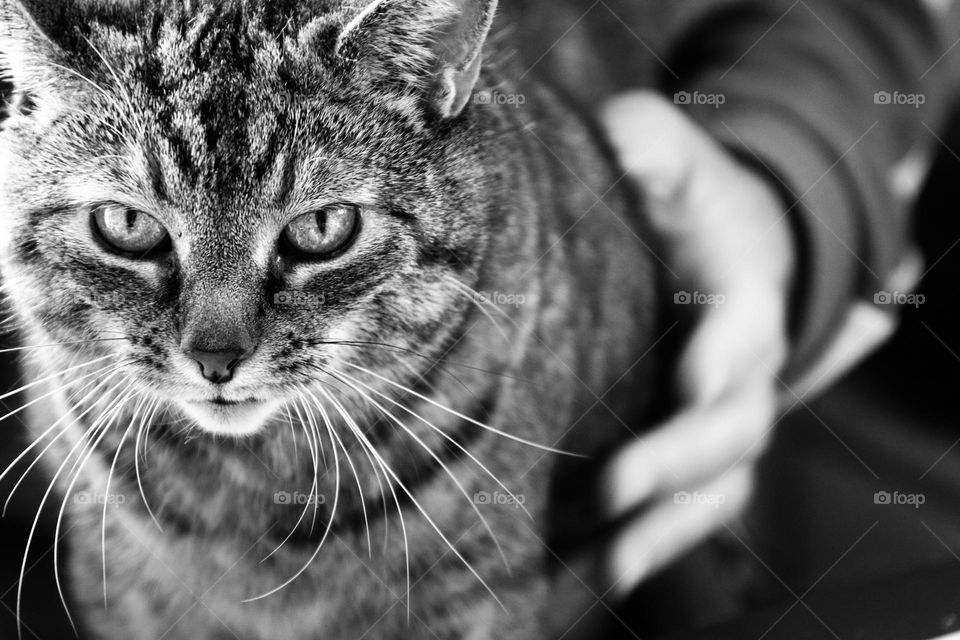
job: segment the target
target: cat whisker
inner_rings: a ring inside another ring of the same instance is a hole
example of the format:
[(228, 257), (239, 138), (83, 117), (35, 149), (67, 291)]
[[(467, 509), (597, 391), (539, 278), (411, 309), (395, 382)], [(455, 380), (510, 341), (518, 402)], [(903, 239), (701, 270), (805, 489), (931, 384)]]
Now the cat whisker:
[[(36, 509), (36, 513), (29, 532), (23, 556), (17, 588), (16, 615), (18, 622), (18, 637), (22, 639), (22, 631), (19, 622), (22, 618), (20, 614), (21, 610), (23, 580), (31, 546), (42, 511), (54, 488), (57, 480), (75, 453), (81, 445), (85, 445), (85, 439), (99, 424), (99, 419), (89, 428), (75, 445), (69, 451), (55, 474), (51, 479)], [(59, 526), (55, 529), (54, 542), (54, 565), (55, 579), (66, 613), (71, 625), (76, 633), (76, 627), (66, 605), (59, 579), (58, 557), (57, 553), (59, 533)], [(114, 386), (115, 390), (122, 382)]]
[[(323, 440), (320, 439), (316, 441), (317, 446), (317, 450), (320, 455), (320, 459), (323, 460), (323, 465), (324, 469), (329, 468), (330, 464), (327, 460), (327, 452), (323, 445)], [(308, 424), (304, 417), (300, 412), (299, 404), (294, 403), (293, 408), (297, 413), (297, 417), (300, 421), (300, 424)], [(307, 404), (306, 400), (298, 391), (298, 395), (302, 402), (304, 411), (309, 415), (307, 411)]]
[[(360, 428), (345, 407), (335, 398), (329, 394), (323, 393), (324, 396), (346, 423), (349, 429), (364, 451), (373, 469), (381, 492), (381, 496), (385, 515), (387, 510), (385, 494), (381, 480), (379, 465), (370, 455), (365, 443), (372, 445), (365, 436)], [(303, 387), (304, 394), (308, 394), (326, 421), (331, 422), (323, 404), (309, 388)]]
[[(77, 629), (65, 597), (60, 577), (59, 560), (59, 549), (60, 525), (61, 519), (58, 512), (57, 522), (54, 535), (54, 552), (53, 556), (55, 584), (57, 589), (61, 605), (74, 632), (75, 636), (79, 637)], [(51, 481), (47, 491), (44, 495), (40, 505), (37, 509), (37, 517), (38, 517), (49, 494), (54, 485), (56, 478), (62, 471), (76, 449), (84, 440), (90, 432), (96, 431), (99, 425), (99, 417), (93, 424), (88, 431), (84, 432), (77, 444), (68, 454), (57, 471), (57, 475)], [(29, 538), (24, 554), (24, 563), (29, 555), (30, 541)], [(111, 391), (116, 390), (123, 382), (118, 382)], [(18, 611), (20, 595), (18, 592)], [(65, 499), (61, 509), (65, 503)]]
[(156, 399), (153, 404), (148, 416), (142, 419), (135, 437), (134, 448), (134, 463), (135, 475), (139, 492), (145, 508), (154, 523), (160, 532), (163, 533), (163, 528), (153, 511), (146, 497), (142, 482), (142, 478), (140, 470), (140, 457), (139, 452), (141, 444), (141, 436), (143, 439), (143, 456), (145, 461), (147, 452), (146, 445), (146, 440), (149, 436), (149, 430), (152, 425), (160, 406), (160, 400)]
[(0, 349), (0, 354), (11, 353), (58, 347), (74, 346), (105, 342), (126, 340), (128, 338), (107, 338), (103, 339), (80, 341), (76, 341), (60, 343), (54, 343), (39, 345), (31, 345), (12, 348)]
[[(302, 397), (298, 400), (304, 404), (304, 410), (307, 416), (307, 421), (300, 423), (307, 426), (304, 432), (310, 448), (313, 467), (313, 477), (311, 485), (310, 494), (314, 501), (313, 512), (310, 529), (311, 533), (315, 530), (317, 517), (319, 512), (319, 448), (322, 444), (322, 440), (319, 428), (316, 423), (313, 416), (307, 409), (305, 401)], [(324, 469), (327, 469), (325, 457), (324, 458)], [(304, 514), (309, 507), (305, 506)], [(296, 408), (299, 416), (299, 407)]]
[[(315, 440), (316, 447), (315, 448), (318, 452), (323, 463), (324, 469), (328, 469), (330, 466), (326, 456), (325, 449), (322, 438), (319, 438)], [(313, 418), (308, 410), (308, 405), (305, 398), (303, 398), (303, 408), (309, 420)], [(296, 408), (299, 412), (298, 405), (295, 405), (295, 410)], [(319, 434), (319, 427), (315, 433)], [(298, 417), (302, 417), (298, 412)]]
[[(125, 365), (114, 367), (107, 367), (84, 376), (57, 389), (51, 391), (12, 412), (0, 420), (1, 421), (31, 405), (44, 399), (85, 378), (98, 375), (108, 376), (96, 384), (98, 385), (81, 401), (84, 402)], [(22, 474), (6, 498), (0, 517), (4, 515), (14, 494), (26, 477), (43, 456), (52, 446), (79, 418), (75, 418), (75, 420), (61, 429), (60, 433), (49, 443), (41, 451)], [(49, 435), (67, 415), (63, 415), (21, 452), (7, 467), (0, 475), (0, 481), (45, 438)]]
[[(450, 550), (479, 582), (504, 611), (508, 611), (499, 598), (477, 571), (466, 559), (443, 532), (398, 475), (389, 465), (384, 463), (385, 469), (393, 479), (395, 484), (402, 490), (428, 523)], [(329, 398), (330, 394), (320, 388), (320, 392)], [(375, 453), (378, 458), (383, 462), (382, 457)]]
[[(374, 473), (382, 503), (384, 516), (387, 516), (388, 508), (386, 502), (386, 496), (383, 483), (381, 479), (381, 471), (362, 442), (354, 436), (365, 455)], [(330, 423), (329, 417), (323, 405), (308, 389), (304, 388), (304, 392), (310, 394), (314, 401), (315, 405), (320, 412), (324, 420)], [(384, 548), (388, 545), (387, 532), (387, 527), (389, 519), (385, 517), (384, 522), (385, 527), (384, 534)], [(359, 428), (354, 423), (348, 427), (353, 435)], [(372, 555), (370, 548), (369, 537), (369, 530), (368, 532), (368, 552)], [(343, 416), (346, 417), (350, 415), (344, 410)]]
[(371, 370), (344, 360), (342, 364), (356, 369), (424, 401), (454, 416), (507, 439), (545, 452), (579, 458), (586, 458), (583, 455), (539, 444), (493, 427), (446, 406), (397, 382), (391, 380)]
[(369, 392), (374, 394), (386, 401), (410, 414), (430, 428), (463, 453), (502, 489), (507, 493), (532, 521), (533, 517), (524, 505), (503, 482), (466, 448), (441, 429), (418, 413), (401, 403), (361, 381), (361, 380), (342, 371), (331, 370), (331, 372), (361, 386)]
[[(308, 419), (304, 419), (295, 401), (294, 409), (297, 414), (307, 439), (313, 465), (313, 479), (310, 491), (308, 495), (313, 502), (313, 517), (310, 531), (313, 532), (315, 528), (319, 499), (318, 487), (319, 483), (318, 477), (319, 471), (315, 443), (313, 437), (319, 438), (319, 434), (312, 416), (307, 412)], [(260, 563), (264, 562), (280, 551), (295, 533), (300, 526), (310, 508), (310, 503), (303, 508), (297, 521), (291, 530), (278, 546), (265, 556)], [(298, 391), (298, 401), (305, 401)], [(291, 421), (291, 428), (294, 428)]]
[[(473, 288), (459, 280), (452, 278), (447, 278), (450, 280), (463, 291), (467, 293), (477, 304), (482, 304), (485, 297)], [(516, 330), (522, 330), (524, 327), (518, 323), (515, 319), (508, 314), (497, 304), (489, 304), (488, 306), (512, 325)]]
[[(60, 431), (34, 458), (16, 481), (6, 497), (0, 517), (4, 517), (11, 501), (19, 488), (26, 478), (47, 452), (72, 426), (82, 418), (83, 413), (68, 424), (62, 427)], [(67, 417), (70, 411), (63, 414), (49, 427), (29, 444), (7, 467), (0, 475), (0, 481), (19, 464), (35, 448), (54, 431), (61, 422)], [(82, 398), (81, 403), (87, 402), (96, 392), (114, 376), (115, 372), (107, 372), (107, 377), (100, 381), (94, 380), (81, 387), (80, 393), (94, 385), (92, 389)]]
[(84, 36), (83, 39), (91, 49), (95, 52), (114, 79), (117, 87), (127, 104), (127, 109), (122, 111), (124, 113), (132, 114), (139, 113), (130, 94), (125, 85), (121, 80), (115, 69), (108, 59), (103, 54), (93, 43), (90, 39)]
[[(40, 378), (7, 393), (0, 395), (0, 401), (7, 399), (7, 398), (59, 377), (76, 370), (84, 368), (114, 357), (113, 355), (107, 355), (92, 360)], [(4, 418), (0, 418), (1, 422)]]
[[(321, 341), (314, 341), (313, 344), (319, 344), (358, 347), (366, 347), (370, 346), (402, 352), (433, 363), (437, 365), (442, 364), (460, 368), (527, 384), (534, 385), (533, 381), (515, 376), (443, 358), (430, 357), (411, 349), (392, 344), (367, 341)], [(438, 366), (437, 368), (453, 378), (466, 388), (462, 381), (444, 368)]]
[[(118, 114), (124, 114), (137, 113), (136, 109), (125, 108), (116, 99), (116, 98), (100, 85), (85, 75), (76, 70), (54, 62), (49, 62), (51, 66), (74, 76), (87, 83), (105, 98), (114, 108)], [(130, 136), (118, 130), (109, 123), (105, 122), (102, 115), (98, 116), (94, 114), (84, 113), (96, 121), (100, 121), (111, 129), (122, 139), (132, 144)], [(125, 121), (129, 124), (129, 120), (127, 116), (123, 116)]]
[[(512, 345), (513, 340), (502, 327), (501, 323), (497, 322), (482, 301), (483, 296), (467, 285), (453, 277), (448, 277), (443, 281), (450, 283), (464, 295), (493, 325), (503, 338), (508, 345)], [(513, 320), (508, 317), (511, 322)]]
[[(338, 375), (337, 371), (327, 370), (326, 373), (357, 393), (405, 432), (409, 436), (425, 451), (453, 482), (459, 491), (469, 503), (496, 546), (505, 566), (509, 569), (509, 563), (496, 535), (477, 505), (460, 481), (449, 467), (430, 446), (425, 443), (419, 436), (390, 411), (357, 385)], [(442, 431), (436, 430), (443, 435)]]
[[(377, 464), (383, 473), (394, 502), (400, 522), (404, 546), (405, 567), (406, 575), (406, 592), (408, 623), (411, 615), (410, 598), (411, 584), (410, 571), (409, 541), (402, 507), (390, 478), (397, 476), (379, 453), (360, 428), (343, 405), (331, 394), (321, 387), (317, 390), (337, 411), (345, 421), (354, 436), (365, 450), (376, 459)], [(318, 406), (322, 404), (308, 388), (307, 392)]]
[[(259, 596), (243, 600), (244, 603), (254, 602), (268, 597), (282, 590), (291, 584), (305, 572), (320, 553), (332, 530), (339, 502), (340, 472), (339, 456), (333, 454), (335, 473), (335, 490), (333, 503), (325, 531), (315, 550), (307, 561), (296, 573), (281, 584), (265, 593)], [(335, 454), (336, 448), (334, 443), (331, 425), (328, 422), (325, 426), (330, 440), (331, 447)]]
[[(329, 432), (333, 435), (340, 447), (355, 478), (359, 498), (363, 515), (366, 533), (368, 550), (368, 556), (372, 558), (372, 545), (368, 517), (366, 508), (363, 488), (348, 449), (344, 446), (343, 442), (335, 428), (333, 428), (324, 408), (318, 403), (317, 408), (321, 411), (321, 415), (324, 421), (328, 426)], [(336, 455), (336, 450), (333, 454)]]
[[(0, 474), (0, 481), (2, 481), (13, 468), (51, 432), (55, 429), (58, 424), (67, 416), (63, 414), (41, 434), (34, 437), (30, 442), (20, 453)], [(35, 398), (32, 402), (36, 402), (52, 395), (58, 392), (69, 388), (72, 384), (68, 382), (55, 389), (49, 391), (39, 398)], [(70, 394), (72, 395), (82, 393), (92, 385), (97, 384), (97, 380), (92, 380), (87, 382)], [(100, 374), (111, 368), (109, 365), (75, 381), (73, 383), (79, 382), (85, 378)], [(17, 409), (10, 411), (8, 415), (4, 416), (0, 421), (16, 415), (16, 412), (23, 410), (24, 407), (18, 407)]]
[[(122, 395), (115, 399), (106, 412), (100, 415), (97, 420), (76, 445), (82, 445), (76, 461), (71, 469), (72, 477), (64, 494), (56, 521), (54, 537), (54, 566), (55, 580), (63, 608), (73, 625), (72, 617), (67, 606), (61, 584), (58, 565), (59, 555), (59, 540), (63, 517), (69, 497), (87, 462), (111, 428), (118, 412), (126, 401), (134, 396), (130, 391), (132, 384), (128, 383)], [(44, 496), (38, 509), (38, 517), (49, 494), (67, 461), (72, 457), (75, 447), (70, 452), (52, 480), (47, 492)], [(25, 564), (29, 545), (29, 540), (24, 559)]]
[[(337, 341), (321, 341), (316, 344), (326, 344), (357, 347), (373, 346), (395, 350), (422, 358), (431, 363), (430, 368), (425, 372), (416, 369), (411, 363), (404, 360), (396, 360), (419, 380), (426, 381), (431, 371), (435, 369), (449, 376), (469, 394), (476, 399), (474, 392), (457, 376), (440, 365), (443, 360), (422, 355), (415, 351), (405, 348), (381, 343), (371, 342)], [(467, 367), (491, 375), (500, 375), (493, 372), (474, 367)]]
[(294, 459), (299, 460), (299, 454), (298, 450), (297, 437), (295, 432), (294, 419), (288, 406), (284, 405), (282, 409), (287, 422), (291, 437), (291, 441), (294, 452)]
[[(133, 120), (130, 115), (138, 113), (138, 110), (125, 82), (122, 81), (114, 66), (108, 59), (93, 43), (90, 39), (84, 36), (84, 40), (92, 50), (96, 53), (115, 81), (115, 85), (128, 108), (119, 110), (123, 115), (123, 121), (135, 131), (141, 138), (145, 135), (143, 125)], [(125, 136), (128, 141), (130, 136)]]
[[(311, 533), (315, 530), (319, 507), (319, 462), (321, 453), (325, 471), (329, 468), (323, 447), (319, 429), (313, 416), (308, 409), (305, 398), (298, 391), (299, 401), (295, 406), (298, 416), (301, 420), (301, 424), (305, 426), (305, 432), (310, 447), (313, 464), (313, 478), (311, 486), (311, 494), (315, 500), (311, 525)], [(299, 406), (302, 402), (307, 421), (303, 421)]]
[[(319, 438), (319, 426), (307, 400), (303, 392), (305, 388), (301, 386), (302, 391), (298, 390), (298, 394), (302, 400), (305, 414), (316, 435), (318, 442), (322, 442)], [(332, 424), (328, 415), (322, 406), (316, 406), (319, 410), (321, 419), (326, 426)], [(315, 468), (314, 486), (314, 490), (318, 492), (319, 480), (318, 472)], [(337, 456), (336, 448), (332, 446), (332, 455)], [(324, 461), (325, 475), (328, 465), (324, 456)], [(314, 516), (316, 517), (317, 509), (315, 508)]]
[(104, 607), (108, 607), (107, 596), (106, 540), (106, 526), (107, 512), (110, 502), (109, 498), (113, 475), (125, 443), (133, 429), (140, 412), (149, 400), (148, 396), (142, 395), (131, 416), (129, 424), (121, 436), (107, 474), (107, 478), (104, 490), (104, 496), (102, 512), (101, 535), (102, 574), (103, 584)]

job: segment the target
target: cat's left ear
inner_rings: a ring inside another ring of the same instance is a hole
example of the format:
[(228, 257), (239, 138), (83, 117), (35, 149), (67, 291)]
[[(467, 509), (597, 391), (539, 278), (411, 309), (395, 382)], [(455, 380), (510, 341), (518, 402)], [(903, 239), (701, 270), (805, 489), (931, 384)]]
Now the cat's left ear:
[(368, 5), (345, 26), (337, 39), (336, 56), (351, 63), (356, 73), (376, 80), (375, 85), (398, 86), (419, 93), (433, 113), (442, 118), (458, 117), (468, 103), (478, 80), (482, 64), (482, 50), (491, 28), (497, 6), (497, 0), (375, 0)]

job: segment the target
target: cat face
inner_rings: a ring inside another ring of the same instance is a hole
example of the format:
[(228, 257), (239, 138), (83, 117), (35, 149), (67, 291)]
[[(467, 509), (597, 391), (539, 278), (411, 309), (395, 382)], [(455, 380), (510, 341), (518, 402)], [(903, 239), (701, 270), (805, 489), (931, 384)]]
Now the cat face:
[(389, 372), (394, 379), (415, 379), (457, 336), (489, 243), (499, 169), (483, 156), (482, 131), (496, 126), (465, 107), (479, 72), (480, 53), (495, 2), (378, 2), (352, 9), (339, 2), (50, 3), (50, 7), (0, 0), (0, 51), (16, 90), (12, 114), (0, 136), (3, 177), (0, 194), (3, 269), (7, 294), (31, 331), (31, 340), (60, 343), (76, 359), (120, 365), (131, 384), (173, 405), (205, 431), (238, 435), (256, 432), (292, 394), (323, 376), (356, 375), (350, 363)]

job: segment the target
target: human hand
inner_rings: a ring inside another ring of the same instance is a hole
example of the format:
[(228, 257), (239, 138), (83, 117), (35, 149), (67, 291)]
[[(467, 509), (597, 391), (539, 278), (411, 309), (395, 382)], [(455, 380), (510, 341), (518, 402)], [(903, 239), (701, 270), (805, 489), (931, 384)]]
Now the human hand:
[[(573, 564), (586, 570), (582, 592), (611, 603), (628, 595), (637, 585), (684, 554), (738, 515), (751, 496), (752, 470), (768, 439), (778, 406), (778, 374), (784, 366), (788, 352), (787, 307), (795, 260), (790, 225), (781, 197), (768, 178), (739, 162), (674, 105), (651, 92), (636, 92), (617, 97), (604, 110), (603, 119), (622, 164), (647, 196), (655, 227), (662, 235), (667, 254), (661, 256), (676, 276), (677, 303), (676, 312), (697, 312), (695, 327), (680, 356), (676, 383), (681, 405), (677, 414), (616, 454), (604, 473), (604, 494), (608, 501), (606, 514), (612, 521), (637, 513), (617, 534), (609, 546)], [(568, 603), (570, 613), (597, 604), (593, 602)]]

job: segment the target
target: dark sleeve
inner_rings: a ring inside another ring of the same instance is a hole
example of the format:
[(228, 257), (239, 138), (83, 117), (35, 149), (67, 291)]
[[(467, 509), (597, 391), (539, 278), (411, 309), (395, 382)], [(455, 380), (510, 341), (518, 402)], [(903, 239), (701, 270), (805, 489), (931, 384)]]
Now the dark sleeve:
[(675, 32), (661, 85), (708, 130), (743, 159), (766, 171), (784, 195), (788, 214), (796, 226), (801, 265), (795, 289), (792, 332), (795, 344), (792, 370), (800, 369), (819, 355), (854, 299), (873, 300), (903, 256), (911, 232), (907, 214), (915, 193), (910, 184), (910, 168), (918, 178), (938, 142), (934, 134), (943, 122), (960, 76), (956, 62), (957, 10), (946, 8), (935, 14), (919, 1), (835, 0), (708, 2)]

